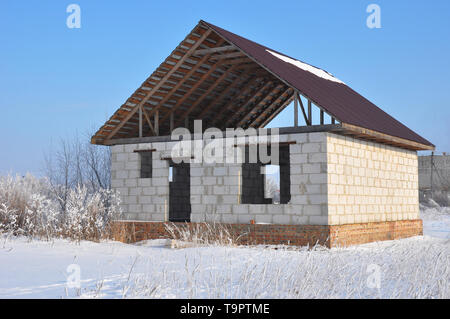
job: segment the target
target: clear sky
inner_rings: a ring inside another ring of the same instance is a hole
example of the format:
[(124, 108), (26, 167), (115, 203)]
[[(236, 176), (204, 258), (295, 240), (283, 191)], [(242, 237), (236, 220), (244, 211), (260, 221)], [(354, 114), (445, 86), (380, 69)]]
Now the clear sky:
[[(38, 173), (42, 165), (43, 152), (59, 139), (98, 128), (152, 72), (169, 54), (195, 25), (202, 19), (296, 58), (327, 70), (387, 112), (435, 144), (440, 152), (450, 150), (450, 0), (437, 1), (318, 1), (263, 1), (196, 1), (103, 1), (99, 0), (9, 1), (0, 2), (0, 104), (2, 118), (0, 128), (0, 173), (13, 172), (23, 173), (27, 171)], [(69, 29), (66, 25), (66, 8), (73, 2), (81, 7), (81, 29)], [(381, 7), (381, 29), (370, 29), (366, 26), (367, 6), (373, 2)], [(292, 124), (292, 108), (288, 107), (274, 122), (278, 127)]]

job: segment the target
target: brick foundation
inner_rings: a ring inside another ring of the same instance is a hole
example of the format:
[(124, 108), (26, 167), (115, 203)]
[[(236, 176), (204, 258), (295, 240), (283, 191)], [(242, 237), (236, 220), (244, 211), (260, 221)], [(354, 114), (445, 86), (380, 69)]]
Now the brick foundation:
[[(263, 224), (222, 224), (237, 240), (238, 244), (246, 245), (263, 244), (273, 245), (280, 244), (302, 246), (320, 244), (328, 247), (349, 246), (377, 241), (392, 240), (420, 235), (423, 234), (422, 220), (419, 219), (415, 220), (410, 220), (354, 224), (338, 225), (285, 225)], [(130, 243), (150, 239), (170, 238), (163, 222), (120, 221), (116, 223), (117, 231), (114, 239), (124, 242)], [(179, 227), (207, 227), (202, 223), (173, 223)]]

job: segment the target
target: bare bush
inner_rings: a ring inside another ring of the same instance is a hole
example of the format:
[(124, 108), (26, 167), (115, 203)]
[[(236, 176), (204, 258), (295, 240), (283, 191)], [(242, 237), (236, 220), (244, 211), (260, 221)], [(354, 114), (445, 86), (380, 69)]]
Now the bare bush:
[(102, 189), (110, 189), (110, 169), (111, 155), (109, 147), (104, 146), (92, 145), (89, 140), (92, 134), (88, 133), (81, 137), (77, 134), (75, 137), (68, 139), (61, 139), (57, 145), (44, 154), (44, 172), (51, 187), (51, 191), (55, 194), (61, 208), (65, 213), (69, 192), (70, 190), (75, 188), (79, 185), (86, 187), (89, 193), (94, 193)]

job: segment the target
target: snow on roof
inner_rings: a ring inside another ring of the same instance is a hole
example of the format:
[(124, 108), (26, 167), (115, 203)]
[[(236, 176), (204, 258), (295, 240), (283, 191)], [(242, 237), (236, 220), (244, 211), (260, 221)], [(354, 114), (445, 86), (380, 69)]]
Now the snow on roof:
[(279, 54), (270, 50), (266, 49), (266, 51), (285, 62), (289, 63), (301, 69), (309, 72), (312, 73), (317, 76), (327, 80), (339, 83), (346, 84), (329, 73), (323, 70), (295, 59)]

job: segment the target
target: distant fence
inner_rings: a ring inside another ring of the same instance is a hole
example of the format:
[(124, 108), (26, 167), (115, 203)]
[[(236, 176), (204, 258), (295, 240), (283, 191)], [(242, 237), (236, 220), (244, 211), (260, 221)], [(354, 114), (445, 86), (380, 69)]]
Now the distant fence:
[(445, 153), (438, 155), (432, 153), (431, 155), (423, 156), (419, 156), (418, 166), (419, 170), (419, 180), (420, 200), (425, 202), (428, 198), (432, 198), (442, 205), (449, 205), (450, 199), (449, 200), (450, 192), (450, 156)]

